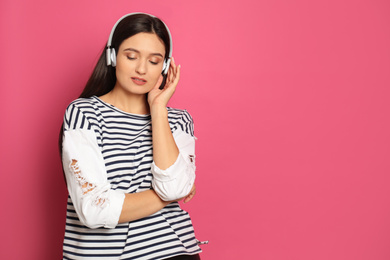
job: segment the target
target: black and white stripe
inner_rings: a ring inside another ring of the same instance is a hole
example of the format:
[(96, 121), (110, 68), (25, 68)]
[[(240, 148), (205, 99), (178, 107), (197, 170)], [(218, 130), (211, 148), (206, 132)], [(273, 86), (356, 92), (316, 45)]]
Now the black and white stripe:
[[(66, 225), (63, 249), (63, 259), (161, 259), (181, 254), (195, 254), (201, 251), (196, 242), (192, 224), (188, 213), (181, 209), (178, 203), (173, 203), (151, 216), (129, 223), (119, 224), (113, 229), (100, 228), (96, 229), (90, 229), (81, 224), (69, 196), (68, 200)], [(64, 130), (79, 129), (88, 129), (94, 131), (106, 165), (107, 177), (113, 189), (122, 191), (126, 193), (133, 193), (151, 189), (151, 182), (152, 178), (151, 165), (153, 160), (152, 153), (152, 143), (151, 120), (150, 115), (136, 115), (123, 112), (95, 97), (91, 98), (74, 100), (67, 108), (64, 119)], [(193, 135), (193, 121), (188, 111), (168, 108), (168, 118), (172, 132), (180, 130)]]

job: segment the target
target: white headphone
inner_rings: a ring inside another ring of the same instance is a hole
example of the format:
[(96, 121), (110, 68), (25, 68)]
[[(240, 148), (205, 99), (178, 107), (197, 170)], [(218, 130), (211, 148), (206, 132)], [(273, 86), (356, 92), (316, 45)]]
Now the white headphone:
[[(149, 17), (157, 18), (154, 16), (149, 14), (137, 12), (138, 13), (132, 13), (125, 15), (118, 20), (113, 27), (110, 34), (107, 44), (106, 56), (106, 60), (107, 66), (110, 66), (115, 67), (116, 65), (116, 56), (115, 49), (111, 47), (112, 38), (116, 28), (120, 21), (129, 16), (130, 16), (138, 14), (143, 14), (151, 16)], [(164, 59), (164, 62), (162, 72), (165, 76), (168, 72), (172, 55), (172, 38), (169, 30), (167, 26), (164, 22), (162, 22), (164, 25), (167, 31), (169, 36), (170, 46), (169, 52), (166, 59)]]

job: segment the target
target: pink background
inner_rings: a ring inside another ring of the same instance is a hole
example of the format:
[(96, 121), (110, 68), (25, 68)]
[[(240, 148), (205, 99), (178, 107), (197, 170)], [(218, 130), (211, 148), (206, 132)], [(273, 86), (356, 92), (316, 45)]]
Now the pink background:
[(2, 0), (0, 4), (1, 34), (0, 120), (1, 156), (1, 228), (0, 259), (61, 259), (65, 218), (66, 194), (57, 147), (57, 138), (64, 110), (69, 102), (79, 95), (116, 20), (126, 13), (137, 11), (152, 13), (162, 18), (169, 26), (173, 35), (175, 60), (182, 65), (182, 79), (170, 106), (188, 109), (194, 118), (197, 141), (197, 195), (192, 202), (183, 206), (192, 216), (198, 240), (210, 240), (210, 244), (203, 247), (202, 259), (257, 259), (278, 260), (367, 259), (390, 260), (390, 120), (390, 2), (385, 0), (273, 1), (238, 0), (230, 1), (104, 1), (100, 0), (42, 1)]

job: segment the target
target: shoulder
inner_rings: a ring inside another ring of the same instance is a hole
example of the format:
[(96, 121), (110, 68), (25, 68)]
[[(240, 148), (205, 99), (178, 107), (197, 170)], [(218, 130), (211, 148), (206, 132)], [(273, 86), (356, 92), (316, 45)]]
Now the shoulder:
[(91, 98), (79, 98), (71, 102), (66, 109), (65, 114), (66, 117), (78, 116), (79, 114), (87, 117), (90, 118), (98, 117), (101, 113), (102, 104), (98, 101), (98, 99), (94, 97), (89, 97)]
[(167, 109), (168, 111), (168, 117), (169, 123), (171, 127), (172, 132), (174, 132), (179, 129), (193, 136), (194, 136), (193, 122), (193, 118), (192, 117), (188, 111), (184, 109), (180, 109), (168, 107)]
[(97, 105), (97, 100), (93, 97), (89, 97), (91, 98), (79, 98), (75, 100), (70, 103), (69, 104), (66, 110), (71, 110), (76, 108), (80, 110), (89, 109), (94, 109)]
[(64, 123), (65, 129), (70, 129), (79, 128), (80, 124), (86, 127), (90, 128), (90, 121), (97, 117), (98, 111), (98, 107), (97, 100), (93, 97), (89, 98), (79, 98), (69, 103), (66, 109), (64, 117)]

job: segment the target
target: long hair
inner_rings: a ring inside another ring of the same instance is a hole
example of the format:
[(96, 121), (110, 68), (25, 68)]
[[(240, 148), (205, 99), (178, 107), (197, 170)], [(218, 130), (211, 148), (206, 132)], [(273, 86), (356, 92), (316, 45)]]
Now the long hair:
[[(121, 20), (118, 24), (113, 35), (111, 45), (118, 54), (119, 47), (123, 41), (139, 33), (152, 33), (157, 35), (162, 41), (164, 43), (166, 56), (169, 54), (170, 46), (170, 36), (163, 22), (159, 18), (140, 13), (138, 14), (130, 15)], [(93, 71), (86, 84), (79, 98), (89, 98), (93, 96), (101, 96), (108, 93), (114, 88), (116, 81), (116, 72), (115, 67), (109, 66), (106, 65), (106, 48), (104, 48)], [(58, 145), (60, 154), (62, 158), (62, 155), (63, 123), (59, 135)]]

